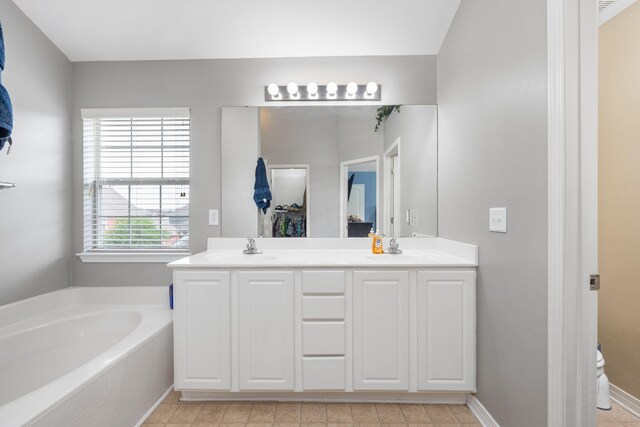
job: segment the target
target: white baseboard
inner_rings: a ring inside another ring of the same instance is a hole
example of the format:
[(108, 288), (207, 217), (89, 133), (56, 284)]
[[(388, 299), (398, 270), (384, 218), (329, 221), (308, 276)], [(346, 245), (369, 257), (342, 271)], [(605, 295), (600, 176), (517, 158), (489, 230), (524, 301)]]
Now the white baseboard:
[(237, 392), (217, 391), (182, 391), (181, 401), (271, 401), (312, 402), (377, 403), (415, 403), (438, 404), (456, 404), (463, 405), (467, 403), (468, 399), (467, 393), (463, 392), (434, 393), (430, 392), (420, 392), (416, 393), (398, 392), (314, 392), (252, 391)]
[(496, 420), (492, 416), (489, 412), (473, 394), (468, 394), (467, 405), (474, 414), (479, 420), (483, 427), (500, 427)]
[(640, 399), (636, 398), (613, 384), (610, 384), (610, 395), (611, 399), (617, 403), (625, 409), (630, 412), (635, 416), (640, 417)]
[(163, 394), (152, 406), (141, 418), (136, 424), (134, 427), (141, 427), (144, 423), (150, 416), (153, 412), (164, 400), (173, 390), (173, 383)]

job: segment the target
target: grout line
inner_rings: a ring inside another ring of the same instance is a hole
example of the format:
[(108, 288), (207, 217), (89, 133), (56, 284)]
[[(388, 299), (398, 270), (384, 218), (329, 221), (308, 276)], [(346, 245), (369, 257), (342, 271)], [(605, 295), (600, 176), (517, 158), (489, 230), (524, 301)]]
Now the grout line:
[[(431, 404), (420, 403), (416, 404), (423, 408), (426, 412), (427, 419), (420, 421), (408, 421), (402, 409), (402, 401), (391, 405), (396, 405), (400, 413), (403, 421), (392, 422), (381, 420), (377, 407), (380, 403), (375, 402), (363, 403), (372, 405), (378, 421), (367, 421), (363, 422), (355, 421), (353, 415), (353, 405), (361, 404), (352, 402), (347, 405), (349, 405), (350, 422), (342, 421), (330, 422), (344, 424), (367, 423), (378, 424), (383, 427), (392, 424), (408, 426), (411, 423), (435, 423), (427, 409)], [(240, 402), (251, 404), (247, 420), (241, 421), (224, 421), (224, 417), (229, 410), (229, 402), (225, 402), (220, 421), (214, 424), (223, 426), (225, 424), (235, 424), (245, 427), (249, 424), (257, 423), (262, 424), (267, 424), (282, 423), (285, 421), (277, 421), (276, 417), (278, 405), (284, 402), (274, 402), (276, 406), (271, 421), (252, 421), (249, 419), (257, 401), (248, 401)], [(300, 427), (303, 423), (307, 424), (314, 423), (327, 424), (331, 423), (327, 420), (327, 407), (333, 403), (322, 403), (325, 421), (302, 421), (302, 407), (305, 402), (300, 402), (298, 406), (299, 421), (286, 423)], [(466, 425), (480, 422), (476, 417), (476, 421), (469, 423), (465, 423), (460, 420), (452, 409), (450, 404), (443, 404), (454, 417), (455, 422), (451, 423), (452, 426), (465, 427)], [(202, 421), (196, 421), (199, 415), (204, 409), (204, 401), (201, 407), (197, 414), (193, 423), (199, 423)], [(178, 402), (178, 408), (187, 406), (190, 402)], [(167, 423), (158, 423), (163, 426), (171, 424), (171, 420)], [(614, 421), (622, 426), (624, 424), (618, 421)], [(159, 401), (164, 402), (164, 398)], [(411, 405), (415, 403), (407, 403)], [(174, 415), (173, 413), (170, 418)]]

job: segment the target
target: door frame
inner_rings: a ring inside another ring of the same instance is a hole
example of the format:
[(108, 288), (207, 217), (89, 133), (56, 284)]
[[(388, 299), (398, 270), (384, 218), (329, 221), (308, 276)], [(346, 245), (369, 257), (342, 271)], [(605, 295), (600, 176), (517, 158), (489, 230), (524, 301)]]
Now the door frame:
[(597, 33), (597, 4), (591, 0), (547, 0), (548, 44), (548, 394), (548, 426), (595, 426), (597, 314), (597, 293), (589, 291), (589, 275), (597, 273)]
[(347, 214), (346, 189), (347, 181), (346, 174), (348, 166), (363, 163), (375, 162), (376, 176), (376, 227), (380, 227), (380, 156), (377, 155), (340, 162), (340, 237), (344, 238), (348, 237), (347, 224)]
[[(393, 193), (393, 202), (386, 192), (385, 194), (384, 207), (384, 228), (383, 232), (391, 237), (400, 237), (397, 231), (398, 222), (401, 218), (400, 204), (395, 201), (400, 200), (401, 185), (401, 169), (394, 171), (394, 175), (393, 180), (394, 184)], [(383, 152), (383, 162), (384, 188), (391, 191), (391, 171), (393, 167), (393, 157), (397, 157), (399, 166), (400, 162), (401, 150), (401, 137), (399, 137)], [(394, 219), (394, 225), (390, 224), (392, 216)], [(393, 235), (388, 231), (393, 229)], [(392, 207), (394, 212), (392, 213)]]

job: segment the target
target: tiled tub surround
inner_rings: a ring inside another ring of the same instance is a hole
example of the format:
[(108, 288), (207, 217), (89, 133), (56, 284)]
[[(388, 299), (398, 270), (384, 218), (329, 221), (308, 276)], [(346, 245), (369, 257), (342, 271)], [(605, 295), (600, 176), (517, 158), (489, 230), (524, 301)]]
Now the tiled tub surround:
[(0, 418), (3, 426), (133, 426), (141, 420), (149, 409), (173, 383), (173, 347), (172, 314), (168, 307), (167, 287), (69, 288), (0, 307)]

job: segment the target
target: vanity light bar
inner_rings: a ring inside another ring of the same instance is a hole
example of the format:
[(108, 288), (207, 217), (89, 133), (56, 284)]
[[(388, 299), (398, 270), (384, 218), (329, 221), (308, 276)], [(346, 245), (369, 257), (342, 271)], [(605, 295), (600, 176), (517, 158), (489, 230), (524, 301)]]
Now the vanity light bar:
[(319, 85), (313, 82), (303, 85), (299, 85), (294, 82), (291, 82), (286, 85), (280, 85), (272, 83), (264, 87), (265, 101), (275, 102), (284, 101), (381, 101), (381, 86), (375, 82), (370, 82), (366, 84), (358, 84), (351, 82), (345, 85), (339, 85), (334, 82), (331, 82), (325, 85)]

